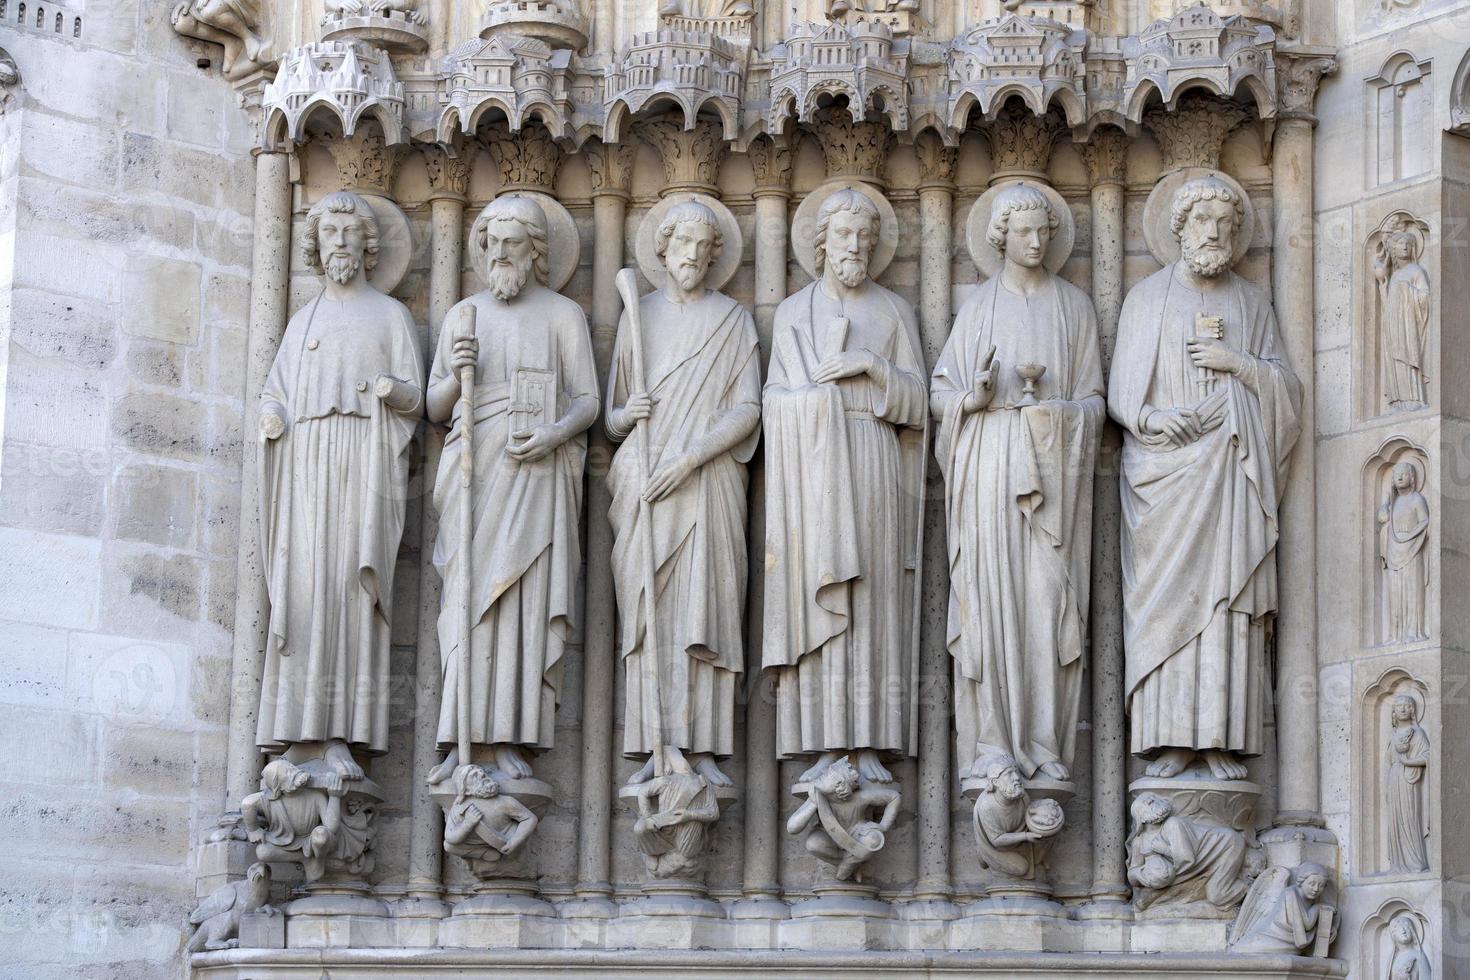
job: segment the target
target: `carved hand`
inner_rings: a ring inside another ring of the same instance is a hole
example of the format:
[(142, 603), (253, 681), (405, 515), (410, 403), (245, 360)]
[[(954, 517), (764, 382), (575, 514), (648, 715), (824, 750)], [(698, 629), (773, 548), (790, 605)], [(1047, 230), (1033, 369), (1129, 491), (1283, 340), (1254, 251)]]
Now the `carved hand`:
[(644, 499), (653, 502), (662, 499), (679, 487), (697, 468), (697, 461), (690, 454), (684, 453), (663, 462), (651, 476), (643, 495)]
[(1231, 374), (1239, 374), (1245, 367), (1245, 356), (1241, 351), (1219, 340), (1197, 337), (1191, 337), (1186, 345), (1195, 366)]
[(455, 338), (451, 356), (451, 366), (456, 375), (464, 368), (475, 365), (478, 359), (479, 349), (477, 338), (469, 336)]
[(875, 356), (871, 352), (863, 350), (856, 350), (836, 353), (823, 360), (817, 367), (811, 379), (818, 384), (832, 383), (841, 379), (862, 374), (870, 374), (875, 370), (876, 364)]
[(976, 372), (972, 391), (966, 395), (962, 406), (963, 412), (972, 413), (982, 411), (990, 405), (994, 396), (994, 389), (995, 369), (993, 364), (990, 369)]
[(1159, 409), (1150, 413), (1144, 423), (1144, 427), (1148, 432), (1165, 435), (1173, 446), (1178, 447), (1186, 445), (1198, 438), (1203, 430), (1197, 413), (1190, 409)]
[(466, 808), (464, 814), (466, 822), (473, 824), (478, 824), (483, 818), (483, 814), (476, 804), (471, 803)]
[(260, 430), (262, 438), (266, 440), (277, 440), (284, 434), (286, 426), (285, 420), (278, 414), (274, 412), (265, 412), (260, 419)]
[(656, 401), (650, 394), (644, 392), (630, 395), (623, 408), (624, 420), (625, 424), (630, 425), (650, 417), (652, 408)]
[(507, 447), (507, 453), (519, 462), (528, 463), (537, 461), (548, 455), (565, 441), (560, 427), (554, 423), (547, 423), (516, 431), (510, 436), (519, 444)]

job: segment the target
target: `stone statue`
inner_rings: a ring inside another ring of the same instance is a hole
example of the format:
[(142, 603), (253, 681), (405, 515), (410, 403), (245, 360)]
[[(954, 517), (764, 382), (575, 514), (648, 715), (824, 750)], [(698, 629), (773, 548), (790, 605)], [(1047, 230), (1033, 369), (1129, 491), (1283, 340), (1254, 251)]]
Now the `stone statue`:
[(807, 787), (807, 798), (787, 821), (787, 833), (794, 835), (806, 832), (805, 849), (832, 867), (834, 878), (839, 881), (851, 880), (863, 864), (882, 849), (897, 817), (901, 795), (890, 786), (865, 780), (847, 758), (840, 758), (825, 767)]
[(248, 912), (261, 911), (270, 912), (274, 911), (268, 904), (272, 878), (270, 865), (257, 861), (249, 867), (243, 880), (227, 882), (202, 900), (188, 919), (195, 928), (185, 946), (190, 953), (238, 947), (241, 917)]
[(1182, 257), (1133, 288), (1123, 306), (1109, 384), (1109, 411), (1124, 430), (1122, 469), (1122, 558), (1126, 675), (1133, 753), (1155, 758), (1146, 773), (1153, 778), (1177, 776), (1201, 753), (1217, 779), (1244, 779), (1248, 773), (1240, 757), (1262, 752), (1266, 686), (1265, 646), (1277, 606), (1276, 549), (1279, 507), (1291, 450), (1300, 432), (1301, 386), (1284, 359), (1269, 296), (1230, 271), (1235, 233), (1243, 214), (1242, 192), (1216, 176), (1185, 181), (1172, 199), (1171, 227), (1181, 246)]
[[(655, 775), (653, 752), (662, 743), (670, 753), (686, 752), (701, 775), (718, 787), (732, 784), (714, 760), (732, 755), (735, 691), (744, 668), (743, 622), (747, 573), (746, 530), (747, 463), (757, 443), (760, 414), (760, 369), (757, 337), (751, 314), (728, 296), (705, 288), (706, 274), (724, 246), (720, 225), (710, 208), (693, 199), (670, 207), (656, 229), (656, 253), (668, 272), (664, 286), (637, 303), (643, 362), (635, 370), (630, 318), (623, 314), (608, 383), (607, 433), (621, 443), (608, 474), (615, 541), (611, 560), (619, 607), (626, 680), (624, 752), (650, 756), (633, 783)], [(655, 580), (656, 664), (645, 648), (645, 581)], [(649, 514), (655, 569), (646, 568), (640, 514)], [(647, 438), (625, 442), (637, 423), (646, 419)], [(632, 388), (641, 371), (646, 391)], [(651, 458), (638, 458), (648, 444)]]
[(711, 784), (705, 777), (694, 771), (684, 756), (674, 752), (671, 756), (669, 771), (639, 784), (636, 798), (639, 815), (634, 826), (634, 833), (649, 873), (658, 878), (700, 878), (704, 870), (706, 841), (709, 829), (720, 817), (720, 808)]
[(1418, 703), (1408, 695), (1400, 694), (1393, 698), (1391, 706), (1391, 726), (1387, 748), (1388, 772), (1386, 782), (1387, 851), (1391, 872), (1420, 873), (1428, 870), (1428, 824), (1424, 799), (1425, 779), (1429, 762), (1430, 746), (1427, 734), (1417, 720)]
[(446, 852), (462, 857), (478, 872), (517, 852), (535, 830), (539, 820), (534, 813), (514, 797), (500, 794), (500, 787), (494, 778), (480, 765), (460, 765), (453, 774), (455, 800), (446, 812), (444, 836)]
[[(1042, 262), (1060, 218), (1036, 187), (1019, 182), (998, 193), (992, 206), (988, 239), (1004, 258), (1003, 271), (976, 288), (961, 308), (933, 374), (930, 403), (939, 427), (935, 451), (945, 476), (950, 588), (947, 641), (954, 663), (955, 713), (961, 776), (971, 775), (970, 764), (996, 752), (1010, 757), (1028, 780), (1037, 774), (1068, 781), (1074, 752), (1087, 625), (1093, 472), (1106, 410), (1095, 313), (1087, 294), (1051, 273)], [(1033, 366), (1041, 371), (1038, 395), (1026, 399), (1020, 369)]]
[(424, 24), (426, 19), (420, 8), (421, 0), (325, 0), (325, 9), (328, 17), (389, 16), (395, 13), (401, 14), (410, 24)]
[(307, 883), (320, 880), (331, 866), (358, 874), (372, 870), (373, 816), (371, 809), (350, 806), (344, 802), (347, 791), (343, 779), (329, 768), (314, 773), (283, 758), (268, 762), (262, 773), (260, 791), (245, 798), (240, 809), (249, 840), (256, 844), (257, 859), (264, 862), (301, 863)]
[[(470, 596), (470, 743), (489, 748), (496, 778), (519, 779), (532, 775), (527, 750), (551, 749), (564, 646), (572, 632), (578, 601), (581, 542), (579, 537), (587, 429), (597, 418), (599, 397), (585, 315), (579, 305), (547, 288), (548, 224), (543, 208), (530, 196), (505, 195), (488, 204), (471, 231), (486, 258), (486, 289), (457, 304), (446, 317), (428, 382), (429, 418), (450, 424), (433, 493), (443, 529), (458, 527), (461, 507), (473, 507), (472, 580), (463, 583), (457, 534), (439, 534), (432, 559), (443, 580), (445, 600), (438, 622), (444, 681), (437, 739), (442, 748), (457, 744), (458, 651), (462, 613), (453, 597)], [(474, 365), (473, 471), (468, 489), (461, 478), (461, 369)], [(445, 781), (463, 763), (455, 747), (429, 777), (431, 785)], [(458, 328), (464, 308), (474, 308), (474, 335), (463, 335)]]
[(815, 264), (820, 278), (783, 301), (775, 314), (772, 354), (764, 399), (767, 517), (763, 665), (777, 674), (777, 749), (783, 758), (820, 754), (801, 781), (808, 782), (844, 753), (856, 752), (860, 774), (868, 782), (892, 781), (879, 753), (901, 757), (912, 752), (915, 717), (913, 681), (917, 648), (909, 629), (916, 597), (906, 586), (905, 572), (916, 561), (921, 494), (901, 474), (920, 472), (927, 409), (916, 323), (910, 304), (867, 278), (868, 260), (880, 233), (881, 212), (860, 191), (844, 188), (831, 193), (817, 211)]
[(1326, 955), (1326, 946), (1336, 934), (1335, 909), (1321, 899), (1331, 879), (1327, 870), (1319, 864), (1306, 862), (1291, 870), (1279, 866), (1266, 869), (1251, 886), (1230, 933), (1229, 948), (1237, 953), (1283, 953), (1295, 955)]
[(1426, 545), (1428, 541), (1430, 519), (1428, 502), (1418, 487), (1418, 469), (1412, 462), (1401, 460), (1392, 467), (1392, 481), (1386, 500), (1378, 511), (1380, 560), (1383, 570), (1388, 610), (1385, 643), (1422, 641), (1428, 637), (1425, 621), (1426, 591), (1428, 578)]
[(1060, 832), (1064, 823), (1064, 814), (1057, 800), (1046, 798), (1031, 802), (1023, 784), (1018, 762), (1007, 755), (997, 753), (976, 760), (974, 774), (982, 778), (982, 784), (974, 804), (973, 819), (979, 850), (981, 867), (1018, 879), (1033, 879), (1037, 877), (1051, 838)]
[(1423, 949), (1419, 923), (1413, 915), (1402, 912), (1390, 921), (1388, 931), (1394, 949), (1386, 980), (1431, 980), (1432, 974), (1428, 959)]
[(224, 49), (222, 71), (226, 78), (233, 80), (245, 77), (251, 72), (265, 67), (267, 42), (260, 36), (261, 20), (261, 0), (184, 0), (173, 7), (170, 18), (174, 31), (180, 35), (222, 45)]
[(352, 192), (330, 193), (309, 210), (302, 239), (303, 261), (323, 279), (323, 290), (290, 320), (261, 395), (261, 552), (271, 605), (256, 741), (272, 753), (296, 743), (326, 743), (326, 756), (344, 779), (360, 779), (364, 775), (351, 750), (380, 755), (388, 750), (391, 616), (395, 565), (405, 520), (409, 445), (422, 412), (423, 369), (416, 327), (409, 309), (368, 282), (379, 250), (379, 226), (369, 203)]
[(1373, 267), (1379, 290), (1379, 333), (1382, 350), (1385, 398), (1392, 409), (1414, 409), (1423, 407), (1427, 401), (1424, 351), (1430, 317), (1430, 285), (1427, 271), (1419, 262), (1422, 245), (1418, 236), (1401, 224), (1398, 229), (1388, 231), (1376, 243)]
[(1244, 873), (1247, 845), (1244, 835), (1231, 828), (1177, 815), (1170, 800), (1147, 791), (1136, 798), (1130, 808), (1134, 826), (1127, 841), (1128, 879), (1135, 889), (1134, 904), (1141, 911), (1156, 905), (1160, 907), (1203, 902), (1224, 913), (1239, 904), (1247, 889)]

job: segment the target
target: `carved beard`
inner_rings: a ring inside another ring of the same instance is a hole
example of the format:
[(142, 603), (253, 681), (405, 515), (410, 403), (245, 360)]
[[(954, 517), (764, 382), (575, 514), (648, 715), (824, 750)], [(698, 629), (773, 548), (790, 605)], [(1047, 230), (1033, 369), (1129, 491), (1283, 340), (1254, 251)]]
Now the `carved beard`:
[(1187, 266), (1194, 274), (1210, 278), (1217, 276), (1230, 265), (1233, 250), (1220, 245), (1197, 241), (1187, 236), (1181, 243), (1182, 249), (1182, 256)]
[(511, 259), (507, 264), (490, 263), (487, 273), (488, 286), (493, 296), (502, 301), (507, 301), (519, 295), (530, 276), (532, 268), (532, 260), (528, 258), (524, 260)]
[(333, 281), (341, 285), (345, 285), (353, 280), (362, 266), (362, 260), (349, 255), (333, 255), (328, 257), (324, 265), (327, 276)]
[(867, 276), (867, 266), (865, 260), (857, 257), (842, 257), (834, 260), (835, 264), (834, 271), (839, 281), (845, 286), (852, 288), (860, 286)]
[(705, 270), (697, 265), (678, 265), (670, 272), (681, 289), (686, 291), (690, 291), (697, 287), (704, 275)]

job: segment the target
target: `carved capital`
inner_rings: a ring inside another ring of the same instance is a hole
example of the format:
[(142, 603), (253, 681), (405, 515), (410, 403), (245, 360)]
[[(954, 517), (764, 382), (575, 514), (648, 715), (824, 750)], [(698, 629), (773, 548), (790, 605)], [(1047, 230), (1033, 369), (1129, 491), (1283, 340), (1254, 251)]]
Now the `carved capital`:
[(593, 195), (606, 194), (627, 194), (631, 189), (631, 181), (637, 146), (631, 143), (606, 144), (599, 141), (591, 141), (581, 150), (585, 156), (591, 179)]
[(1090, 181), (1093, 186), (1111, 183), (1121, 184), (1125, 181), (1128, 144), (1127, 136), (1119, 129), (1110, 126), (1096, 130), (1089, 143), (1079, 147), (1088, 170)]
[(636, 126), (639, 137), (659, 151), (667, 182), (661, 193), (666, 194), (677, 191), (715, 192), (723, 141), (721, 126), (708, 120), (696, 120), (693, 129), (686, 129), (676, 114), (641, 122)]
[(1066, 130), (1065, 122), (1060, 115), (1050, 112), (1039, 117), (1026, 108), (1014, 103), (1002, 109), (995, 120), (987, 123), (985, 129), (991, 149), (993, 168), (992, 182), (1006, 177), (1027, 176), (1045, 179), (1055, 143)]
[(844, 111), (830, 112), (816, 124), (815, 133), (825, 155), (828, 178), (854, 177), (882, 185), (884, 167), (893, 135), (886, 122), (854, 122), (849, 114)]
[(789, 192), (794, 169), (795, 155), (792, 147), (775, 144), (769, 137), (761, 137), (751, 142), (747, 152), (752, 167), (756, 192), (767, 191)]
[(1314, 105), (1320, 81), (1323, 77), (1334, 72), (1336, 68), (1336, 60), (1329, 55), (1316, 54), (1308, 55), (1297, 55), (1278, 51), (1276, 57), (1278, 97), (1279, 103), (1278, 116), (1285, 119), (1294, 118), (1315, 122)]
[(513, 134), (500, 127), (491, 131), (483, 138), (483, 143), (499, 172), (503, 191), (526, 190), (553, 193), (555, 176), (563, 154), (562, 149), (543, 126), (538, 124), (525, 127)]
[(920, 189), (929, 186), (953, 187), (957, 161), (957, 147), (946, 146), (938, 135), (930, 131), (921, 135), (914, 145), (920, 168), (919, 185)]
[(388, 145), (378, 127), (373, 126), (357, 132), (350, 137), (334, 139), (324, 142), (337, 168), (337, 183), (341, 188), (389, 195), (400, 165), (410, 148), (405, 144)]
[(472, 159), (467, 148), (447, 146), (443, 144), (433, 144), (424, 147), (422, 151), (431, 188), (434, 196), (452, 195), (460, 197), (467, 195), (472, 166)]
[(1154, 135), (1160, 148), (1166, 173), (1189, 167), (1218, 168), (1223, 144), (1230, 133), (1249, 118), (1249, 114), (1237, 103), (1217, 96), (1200, 94), (1184, 97), (1174, 111), (1161, 107), (1149, 111), (1144, 118), (1144, 123)]

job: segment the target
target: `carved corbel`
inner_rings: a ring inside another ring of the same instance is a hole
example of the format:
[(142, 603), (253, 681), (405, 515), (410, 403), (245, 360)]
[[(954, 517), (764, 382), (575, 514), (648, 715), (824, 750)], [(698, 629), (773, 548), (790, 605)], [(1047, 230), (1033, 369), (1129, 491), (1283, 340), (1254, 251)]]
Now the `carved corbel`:
[(268, 56), (269, 42), (261, 36), (262, 21), (260, 0), (184, 0), (174, 6), (170, 19), (174, 31), (184, 37), (222, 45), (224, 49), (222, 70), (225, 77), (233, 81), (245, 78), (253, 72), (270, 67), (271, 60)]

